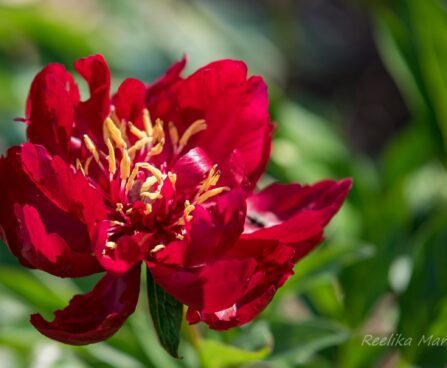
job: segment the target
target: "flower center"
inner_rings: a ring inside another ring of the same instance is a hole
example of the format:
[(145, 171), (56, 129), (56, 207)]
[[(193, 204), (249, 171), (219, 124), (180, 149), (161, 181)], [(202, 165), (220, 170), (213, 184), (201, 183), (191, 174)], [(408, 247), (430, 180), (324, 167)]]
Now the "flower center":
[[(167, 160), (171, 162), (181, 155), (191, 137), (207, 128), (205, 120), (196, 120), (180, 135), (175, 125), (169, 121), (166, 135), (163, 121), (159, 119), (152, 123), (148, 109), (143, 110), (142, 117), (143, 128), (139, 128), (130, 121), (119, 120), (112, 105), (110, 114), (106, 119), (103, 126), (104, 153), (87, 134), (82, 137), (87, 154), (83, 164), (78, 158), (75, 167), (87, 176), (93, 175), (95, 181), (99, 181), (92, 172), (93, 170), (109, 182), (110, 202), (112, 209), (110, 217), (112, 224), (107, 245), (111, 249), (116, 246), (115, 240), (121, 235), (142, 232), (163, 234), (162, 241), (167, 242), (174, 238), (183, 239), (185, 232), (185, 225), (193, 219), (193, 212), (197, 206), (229, 189), (228, 187), (216, 187), (221, 174), (215, 164), (206, 177), (193, 189), (188, 193), (176, 194), (177, 175), (169, 170)], [(161, 243), (153, 247), (152, 252), (162, 249)], [(166, 146), (167, 135), (171, 144)], [(169, 152), (164, 151), (169, 147)]]

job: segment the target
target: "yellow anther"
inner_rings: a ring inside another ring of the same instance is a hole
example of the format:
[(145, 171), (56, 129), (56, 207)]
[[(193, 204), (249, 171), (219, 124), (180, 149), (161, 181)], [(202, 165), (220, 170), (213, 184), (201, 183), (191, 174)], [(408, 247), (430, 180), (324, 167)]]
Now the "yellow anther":
[(160, 192), (156, 191), (158, 192), (142, 192), (140, 193), (140, 197), (145, 198), (149, 198), (147, 199), (153, 200), (163, 198), (163, 197)]
[(88, 150), (93, 156), (96, 162), (99, 162), (99, 155), (95, 145), (88, 135), (84, 134), (83, 137), (85, 145)]
[(168, 178), (170, 181), (173, 187), (175, 187), (176, 182), (177, 178), (177, 175), (175, 173), (169, 172), (168, 173)]
[(147, 178), (146, 179), (144, 183), (143, 183), (141, 187), (140, 192), (148, 192), (151, 187), (158, 182), (158, 180), (155, 176), (151, 176)]
[(173, 122), (169, 122), (169, 133), (171, 140), (172, 145), (175, 147), (176, 147), (179, 140), (179, 134), (177, 129)]
[(116, 249), (117, 245), (117, 243), (112, 241), (107, 241), (106, 243), (106, 247), (110, 249)]
[(191, 221), (193, 217), (190, 214), (191, 212), (195, 210), (195, 206), (191, 204), (190, 203), (189, 201), (185, 201), (185, 204), (184, 215), (187, 221)]
[(124, 226), (125, 224), (125, 223), (118, 221), (114, 221), (116, 220), (112, 221), (111, 220), (111, 224), (115, 226)]
[(166, 245), (160, 244), (156, 245), (150, 252), (151, 253), (153, 253), (153, 254), (162, 250), (166, 247), (164, 246)]
[(149, 215), (152, 211), (152, 205), (148, 203), (147, 205), (146, 203), (146, 205), (144, 213), (145, 215)]
[(165, 139), (166, 138), (162, 137), (159, 143), (153, 147), (152, 147), (149, 155), (152, 156), (158, 155), (159, 154), (163, 151), (163, 147), (165, 143)]
[(161, 171), (152, 165), (148, 163), (142, 162), (144, 163), (137, 163), (136, 165), (141, 168), (148, 170), (152, 175), (156, 177), (158, 182), (162, 182), (163, 180), (163, 175)]
[(149, 111), (146, 109), (144, 109), (143, 112), (143, 123), (145, 131), (147, 135), (147, 136), (151, 137), (153, 133), (153, 128), (152, 123), (150, 117)]
[(154, 127), (153, 128), (152, 136), (154, 141), (160, 141), (164, 136), (163, 122), (161, 119), (157, 119)]
[(194, 135), (206, 129), (207, 127), (205, 120), (201, 119), (199, 119), (192, 123), (185, 131), (180, 139), (179, 144), (178, 151), (181, 151), (187, 144), (190, 138)]
[(175, 237), (180, 240), (183, 240), (184, 238), (185, 237), (181, 234), (176, 234), (176, 236)]
[(213, 166), (209, 172), (207, 177), (203, 182), (200, 187), (198, 191), (199, 195), (208, 190), (211, 186), (215, 186), (217, 183), (220, 177), (220, 173), (218, 169), (217, 168), (217, 164), (213, 165)]
[(128, 153), (126, 149), (124, 149), (123, 148), (122, 155), (123, 156), (120, 163), (120, 176), (122, 180), (126, 180), (129, 177), (130, 173), (130, 168), (131, 160)]
[(127, 145), (123, 138), (121, 130), (117, 127), (110, 117), (107, 117), (105, 121), (106, 126), (109, 132), (112, 139), (118, 147), (122, 149), (123, 148), (127, 147)]
[(88, 157), (85, 163), (84, 168), (85, 175), (88, 175), (89, 169), (89, 167), (93, 158), (93, 156)]
[(129, 155), (134, 158), (136, 153), (137, 152), (141, 150), (144, 146), (152, 142), (152, 138), (148, 137), (144, 137), (136, 142), (128, 151)]
[(135, 125), (130, 122), (128, 122), (129, 128), (131, 133), (135, 135), (136, 137), (140, 139), (147, 138), (148, 136), (145, 132), (137, 128)]
[(108, 148), (109, 155), (107, 157), (109, 169), (108, 167), (110, 174), (114, 175), (116, 172), (117, 167), (116, 164), (115, 150), (114, 149), (111, 140), (108, 138), (107, 137), (106, 144)]
[(116, 212), (120, 212), (123, 211), (124, 207), (124, 205), (123, 204), (118, 202), (117, 204), (116, 202)]
[(210, 198), (217, 195), (221, 194), (223, 192), (228, 191), (231, 189), (228, 187), (218, 187), (220, 188), (215, 188), (207, 191), (202, 194), (196, 199), (196, 203), (200, 203), (199, 204), (204, 202)]
[(130, 209), (126, 210), (125, 214), (128, 215), (129, 215), (133, 212), (133, 208), (128, 208)]
[(128, 193), (133, 186), (135, 181), (135, 179), (138, 173), (139, 169), (139, 168), (136, 164), (130, 175), (127, 182), (125, 189), (126, 194)]
[(76, 159), (76, 169), (82, 172), (82, 173), (85, 177), (85, 174), (84, 169), (80, 160), (78, 159)]

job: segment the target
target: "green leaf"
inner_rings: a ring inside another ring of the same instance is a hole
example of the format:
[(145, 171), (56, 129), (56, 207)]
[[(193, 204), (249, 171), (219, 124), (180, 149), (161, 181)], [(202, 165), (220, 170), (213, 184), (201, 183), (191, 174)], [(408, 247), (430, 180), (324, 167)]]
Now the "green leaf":
[(262, 360), (269, 354), (270, 350), (267, 346), (257, 351), (246, 351), (233, 346), (226, 345), (220, 342), (205, 339), (200, 342), (200, 349), (203, 367), (210, 368), (220, 368), (232, 366), (239, 366), (243, 364)]
[(183, 305), (167, 293), (159, 286), (155, 282), (150, 273), (149, 269), (147, 269), (147, 287), (149, 307), (154, 326), (161, 344), (169, 354), (176, 358), (179, 358), (178, 351), (181, 325), (183, 317)]

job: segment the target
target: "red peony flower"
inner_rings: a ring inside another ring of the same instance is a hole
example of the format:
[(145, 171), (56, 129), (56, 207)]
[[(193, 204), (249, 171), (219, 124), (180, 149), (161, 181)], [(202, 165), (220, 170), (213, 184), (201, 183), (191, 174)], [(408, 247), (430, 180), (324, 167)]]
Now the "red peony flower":
[(91, 96), (82, 102), (75, 81), (62, 65), (52, 64), (44, 68), (32, 82), (26, 109), (26, 118), (28, 142), (10, 149), (0, 160), (0, 223), (3, 236), (11, 251), (25, 266), (42, 270), (59, 277), (81, 277), (100, 272), (106, 272), (90, 293), (75, 296), (64, 310), (56, 311), (54, 321), (48, 322), (39, 314), (31, 315), (31, 322), (43, 335), (68, 344), (86, 344), (101, 341), (115, 333), (134, 310), (138, 299), (141, 263), (145, 263), (154, 281), (177, 301), (188, 306), (187, 318), (190, 323), (205, 321), (212, 329), (223, 330), (249, 322), (265, 308), (277, 290), (292, 275), (294, 264), (322, 241), (324, 228), (340, 207), (352, 185), (350, 180), (335, 181), (327, 180), (310, 186), (273, 184), (261, 192), (252, 192), (269, 159), (272, 127), (268, 111), (267, 87), (261, 77), (248, 77), (244, 62), (225, 60), (211, 63), (185, 79), (180, 76), (186, 60), (176, 63), (154, 84), (146, 85), (135, 79), (126, 79), (111, 98), (109, 69), (102, 56), (97, 55), (76, 61), (75, 68), (88, 84)]

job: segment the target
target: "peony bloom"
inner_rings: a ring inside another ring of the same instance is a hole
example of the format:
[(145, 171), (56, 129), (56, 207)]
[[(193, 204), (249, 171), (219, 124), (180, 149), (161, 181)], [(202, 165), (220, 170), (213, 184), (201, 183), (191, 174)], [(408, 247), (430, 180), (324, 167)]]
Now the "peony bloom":
[(103, 276), (90, 293), (75, 296), (65, 309), (57, 311), (51, 323), (38, 314), (31, 315), (31, 322), (41, 333), (53, 339), (70, 344), (86, 344), (104, 340), (116, 332), (135, 309), (139, 294), (141, 263), (146, 265), (154, 281), (171, 296), (188, 307), (187, 318), (189, 323), (206, 322), (212, 329), (223, 330), (249, 322), (265, 308), (277, 290), (292, 275), (294, 264), (323, 240), (323, 229), (339, 209), (351, 186), (351, 180), (326, 180), (310, 186), (273, 184), (260, 193), (253, 190), (269, 159), (272, 127), (268, 112), (267, 88), (261, 77), (248, 77), (245, 63), (227, 60), (211, 63), (185, 79), (180, 76), (186, 60), (176, 63), (154, 84), (146, 85), (135, 79), (126, 79), (110, 98), (110, 73), (104, 58), (98, 55), (76, 61), (75, 69), (89, 85), (90, 97), (82, 102), (76, 82), (61, 64), (51, 64), (44, 68), (32, 82), (26, 109), (27, 143), (12, 148), (0, 160), (0, 226), (2, 235), (10, 250), (24, 266), (39, 269), (59, 277), (82, 277), (104, 271)]

